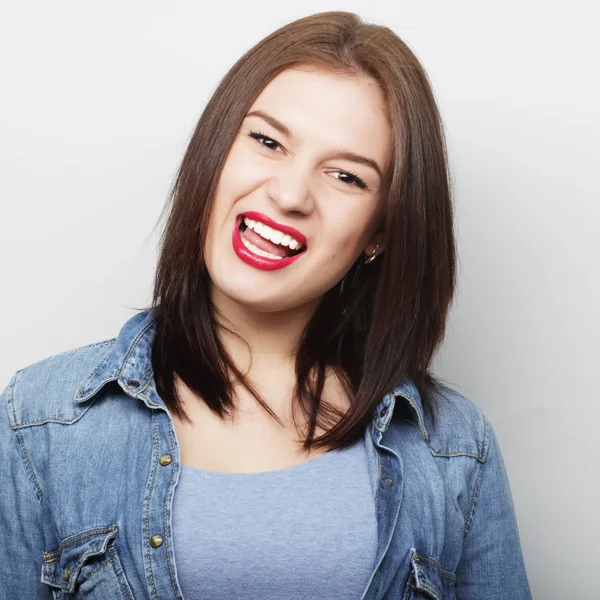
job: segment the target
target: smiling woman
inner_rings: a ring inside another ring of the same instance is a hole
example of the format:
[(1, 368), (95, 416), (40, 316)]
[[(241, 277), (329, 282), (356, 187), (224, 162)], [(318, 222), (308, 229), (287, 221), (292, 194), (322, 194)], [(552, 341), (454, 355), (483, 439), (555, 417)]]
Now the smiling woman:
[(442, 338), (455, 285), (455, 239), (443, 128), (426, 73), (410, 48), (387, 27), (369, 24), (349, 12), (324, 12), (289, 23), (248, 50), (224, 76), (197, 123), (167, 204), (152, 303), (126, 321), (117, 337), (55, 355), (18, 371), (4, 392), (0, 444), (4, 465), (0, 478), (0, 554), (3, 558), (2, 597), (152, 598), (385, 600), (436, 599), (490, 600), (531, 599), (508, 479), (494, 430), (477, 405), (435, 378), (429, 367)]
[[(381, 89), (367, 76), (340, 76), (318, 67), (287, 68), (273, 78), (252, 104), (229, 151), (214, 198), (203, 258), (213, 287), (236, 303), (262, 312), (285, 313), (306, 312), (307, 305), (314, 312), (314, 303), (339, 282), (364, 251), (369, 257), (376, 247), (383, 248), (383, 217), (385, 197), (381, 193), (383, 178), (378, 174), (390, 168), (392, 150), (392, 134)], [(292, 237), (287, 246), (303, 246), (303, 251), (289, 257), (277, 237), (286, 233)], [(248, 215), (257, 224), (241, 232), (240, 227)], [(297, 339), (302, 326), (299, 320), (297, 329), (289, 339)], [(261, 133), (254, 131), (260, 125)]]

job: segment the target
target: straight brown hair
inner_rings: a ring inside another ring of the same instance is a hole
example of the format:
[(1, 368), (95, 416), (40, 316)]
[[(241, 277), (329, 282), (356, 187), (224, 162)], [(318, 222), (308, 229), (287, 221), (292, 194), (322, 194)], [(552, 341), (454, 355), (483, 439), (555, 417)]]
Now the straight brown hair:
[[(434, 396), (441, 391), (441, 381), (428, 372), (432, 358), (443, 338), (448, 310), (454, 294), (456, 265), (452, 207), (446, 147), (442, 122), (426, 72), (409, 47), (388, 27), (363, 22), (356, 13), (333, 11), (311, 15), (290, 23), (273, 32), (244, 54), (223, 77), (197, 123), (160, 219), (168, 211), (168, 218), (162, 232), (151, 307), (155, 314), (157, 328), (151, 356), (157, 390), (172, 413), (189, 421), (175, 387), (175, 374), (221, 418), (233, 408), (233, 385), (240, 382), (276, 421), (281, 422), (229, 356), (220, 340), (203, 254), (212, 201), (228, 152), (247, 112), (264, 87), (281, 71), (295, 67), (312, 67), (345, 77), (369, 77), (378, 82), (386, 100), (387, 115), (393, 135), (393, 158), (382, 188), (384, 203), (384, 252), (371, 264), (365, 267), (362, 254), (342, 280), (326, 293), (304, 331), (297, 352), (295, 401), (310, 424), (302, 449), (309, 451), (314, 447), (344, 448), (362, 436), (376, 404), (408, 375), (420, 392), (424, 409), (434, 418)], [(351, 408), (343, 415), (321, 399), (326, 373), (331, 370), (338, 376), (351, 400)], [(317, 423), (328, 433), (314, 437)]]

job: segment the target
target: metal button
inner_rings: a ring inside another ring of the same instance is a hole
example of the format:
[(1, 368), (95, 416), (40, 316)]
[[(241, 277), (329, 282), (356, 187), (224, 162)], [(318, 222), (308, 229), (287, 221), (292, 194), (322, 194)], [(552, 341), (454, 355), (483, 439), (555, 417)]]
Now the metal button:
[(71, 576), (71, 572), (69, 568), (67, 566), (64, 570), (64, 579), (67, 581), (69, 581)]
[(388, 406), (384, 406), (381, 410), (379, 415), (381, 419), (382, 418), (386, 415), (389, 407)]
[(163, 537), (159, 534), (154, 534), (150, 539), (150, 544), (155, 548), (157, 548), (161, 546), (163, 542)]
[(170, 464), (172, 460), (172, 456), (168, 453), (161, 455), (161, 456), (159, 460), (161, 465), (165, 466)]
[(394, 485), (394, 483), (393, 479), (387, 477), (383, 479), (383, 482), (387, 485), (391, 487), (395, 486)]
[(136, 380), (128, 380), (127, 383), (130, 387), (138, 387), (140, 386), (140, 382)]

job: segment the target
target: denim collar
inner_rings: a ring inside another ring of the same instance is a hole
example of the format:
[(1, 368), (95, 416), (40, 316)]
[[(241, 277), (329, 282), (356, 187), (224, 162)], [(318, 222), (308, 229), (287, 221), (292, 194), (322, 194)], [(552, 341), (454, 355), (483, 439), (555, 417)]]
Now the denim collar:
[[(122, 327), (111, 349), (94, 369), (82, 379), (75, 395), (74, 402), (83, 402), (91, 398), (108, 382), (117, 381), (124, 391), (134, 398), (153, 382), (153, 371), (151, 361), (151, 350), (156, 331), (156, 326), (153, 309), (145, 309), (131, 317)], [(420, 394), (412, 380), (406, 375), (401, 383), (383, 397), (373, 410), (373, 426), (384, 434), (391, 421), (396, 401), (399, 398), (410, 404), (417, 418), (417, 424), (422, 437), (428, 441), (428, 434), (425, 424)]]

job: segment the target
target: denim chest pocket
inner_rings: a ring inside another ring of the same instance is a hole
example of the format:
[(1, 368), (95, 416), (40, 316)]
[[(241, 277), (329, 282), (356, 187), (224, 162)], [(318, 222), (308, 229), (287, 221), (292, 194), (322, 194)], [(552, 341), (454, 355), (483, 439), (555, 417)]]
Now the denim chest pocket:
[(115, 524), (111, 526), (87, 529), (78, 534), (65, 539), (60, 543), (57, 550), (43, 553), (42, 582), (52, 587), (53, 600), (80, 599), (98, 600), (121, 599), (134, 600), (120, 562), (115, 544), (118, 528)]
[(455, 600), (455, 574), (449, 571), (442, 569), (438, 561), (434, 558), (417, 552), (414, 547), (410, 549), (410, 568), (408, 580), (403, 594), (400, 600)]

